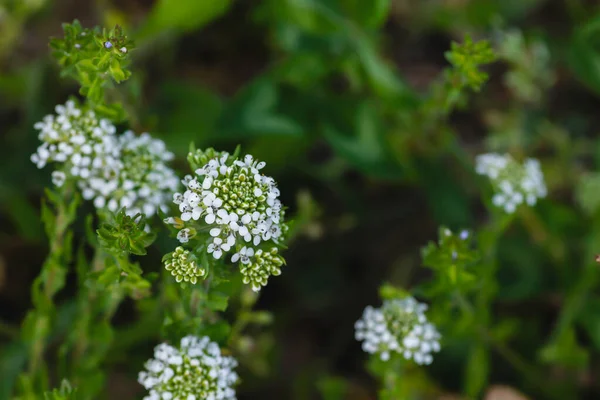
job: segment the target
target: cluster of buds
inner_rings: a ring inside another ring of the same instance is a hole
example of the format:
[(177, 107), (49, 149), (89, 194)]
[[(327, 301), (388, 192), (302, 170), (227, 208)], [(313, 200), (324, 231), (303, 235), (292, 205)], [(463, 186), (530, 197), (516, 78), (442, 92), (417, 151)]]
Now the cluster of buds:
[(206, 269), (201, 268), (197, 263), (194, 256), (187, 250), (180, 246), (175, 249), (174, 252), (166, 254), (163, 258), (165, 269), (170, 272), (177, 282), (189, 282), (193, 284), (197, 284), (198, 278), (206, 277)]
[(510, 214), (514, 212), (518, 206), (524, 203), (530, 206), (534, 206), (539, 198), (544, 198), (547, 194), (547, 189), (544, 182), (544, 177), (538, 160), (529, 158), (521, 165), (508, 154), (489, 153), (477, 156), (476, 161), (476, 172), (489, 178), (496, 192), (492, 199), (493, 204), (498, 207), (503, 208), (505, 212)]
[(138, 380), (150, 393), (143, 400), (181, 399), (186, 400), (236, 400), (234, 385), (238, 382), (238, 375), (232, 370), (238, 365), (234, 358), (222, 355), (219, 346), (206, 337), (187, 336), (181, 339), (179, 349), (165, 343), (156, 346), (153, 359), (148, 360), (145, 365), (146, 370), (139, 373)]
[(427, 306), (411, 297), (402, 299), (386, 300), (381, 308), (375, 308), (368, 305), (364, 310), (362, 318), (355, 323), (355, 335), (356, 339), (363, 342), (362, 347), (365, 352), (379, 355), (381, 360), (388, 361), (393, 353), (398, 353), (406, 359), (411, 360), (420, 365), (427, 365), (432, 363), (433, 359), (432, 353), (440, 350), (440, 335), (434, 325), (428, 322), (425, 313)]
[[(265, 163), (255, 160), (250, 154), (241, 159), (231, 156), (225, 152), (219, 152), (210, 149), (190, 155), (192, 166), (198, 161), (205, 163), (195, 170), (195, 176), (188, 176), (182, 181), (187, 190), (182, 193), (175, 193), (173, 199), (180, 212), (179, 217), (170, 217), (164, 221), (178, 228), (177, 238), (182, 243), (188, 243), (192, 238), (207, 239), (205, 251), (218, 261), (228, 252), (234, 252), (231, 261), (235, 263), (239, 262), (244, 281), (257, 291), (266, 284), (269, 276), (279, 275), (284, 261), (275, 246), (280, 245), (288, 226), (283, 222), (284, 211), (279, 197), (280, 193), (273, 178), (263, 175), (260, 171), (265, 167)], [(199, 232), (208, 232), (208, 235), (198, 235)]]
[(79, 106), (71, 100), (64, 105), (56, 106), (56, 115), (49, 115), (34, 126), (40, 131), (39, 138), (42, 143), (30, 159), (40, 168), (51, 162), (57, 163), (57, 169), (52, 174), (52, 180), (57, 186), (61, 186), (68, 180), (75, 181), (82, 193), (84, 199), (93, 201), (96, 208), (114, 212), (125, 207), (130, 216), (140, 213), (151, 217), (159, 208), (166, 212), (172, 194), (177, 188), (179, 183), (175, 173), (166, 164), (173, 158), (173, 154), (167, 151), (162, 140), (153, 139), (146, 133), (136, 137), (130, 130), (119, 137), (115, 135), (116, 129), (109, 120), (97, 118), (94, 112)]

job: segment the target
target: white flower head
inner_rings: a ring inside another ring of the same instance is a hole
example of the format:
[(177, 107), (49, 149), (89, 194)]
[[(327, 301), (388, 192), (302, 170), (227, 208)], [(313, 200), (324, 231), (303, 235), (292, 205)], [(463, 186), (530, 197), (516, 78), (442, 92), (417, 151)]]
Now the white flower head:
[(129, 216), (141, 213), (150, 216), (156, 213), (159, 208), (166, 212), (166, 207), (178, 186), (178, 179), (166, 163), (173, 158), (173, 154), (167, 151), (165, 145), (161, 140), (153, 139), (146, 133), (136, 137), (130, 130), (119, 136), (115, 135), (116, 129), (107, 119), (98, 119), (94, 112), (79, 106), (71, 100), (64, 105), (56, 105), (56, 114), (47, 116), (33, 126), (40, 132), (38, 136), (42, 143), (30, 158), (40, 169), (50, 162), (61, 164), (60, 171), (55, 171), (52, 175), (54, 184), (61, 186), (69, 178), (75, 179), (84, 199), (92, 201), (97, 208), (106, 208), (113, 212), (125, 207)]
[(407, 359), (413, 359), (418, 365), (429, 364), (433, 361), (432, 353), (440, 350), (440, 335), (433, 324), (428, 322), (425, 313), (427, 305), (417, 302), (412, 296), (403, 299), (385, 300), (381, 308), (366, 307), (361, 318), (355, 324), (355, 336), (357, 340), (362, 341), (362, 347), (365, 352), (378, 355), (384, 361), (390, 360), (391, 354), (397, 353)]
[(526, 159), (524, 163), (520, 164), (508, 154), (487, 153), (477, 156), (475, 169), (478, 174), (487, 176), (490, 180), (495, 191), (492, 202), (495, 206), (501, 208), (507, 213), (512, 213), (516, 211), (517, 207), (525, 203), (530, 206), (534, 206), (539, 198), (543, 198), (547, 195), (547, 191), (544, 180), (539, 161), (535, 159)]
[[(196, 175), (185, 179), (184, 184), (188, 190), (181, 194), (177, 193), (173, 198), (173, 202), (178, 205), (181, 214), (180, 219), (185, 222), (186, 227), (199, 225), (213, 238), (206, 251), (217, 260), (233, 249), (237, 250), (233, 258), (236, 262), (241, 260), (246, 267), (251, 263), (250, 257), (254, 257), (261, 243), (279, 244), (287, 228), (283, 221), (284, 211), (279, 198), (280, 193), (273, 178), (262, 175), (261, 171), (266, 164), (249, 155), (234, 160), (228, 154), (211, 151), (207, 155), (191, 156), (205, 164), (195, 170)], [(265, 284), (268, 275), (251, 279), (254, 288), (259, 288)]]
[(59, 105), (55, 107), (56, 114), (47, 115), (41, 121), (34, 124), (34, 128), (39, 131), (38, 137), (42, 143), (31, 157), (31, 161), (35, 163), (39, 169), (50, 163), (62, 164), (62, 174), (53, 176), (54, 183), (63, 182), (68, 178), (83, 180), (88, 179), (99, 166), (114, 163), (118, 160), (118, 151), (115, 136), (115, 127), (107, 120), (97, 118), (94, 112), (79, 106), (74, 101), (70, 100), (64, 105)]
[(166, 399), (189, 399), (236, 400), (234, 385), (238, 382), (238, 376), (234, 370), (237, 365), (235, 358), (222, 355), (219, 346), (207, 337), (187, 336), (181, 339), (179, 349), (164, 343), (156, 346), (153, 359), (148, 360), (145, 365), (145, 370), (139, 373), (137, 381), (150, 392), (143, 400)]
[(166, 163), (174, 157), (172, 153), (168, 152), (163, 141), (153, 138), (146, 132), (137, 137), (132, 131), (128, 131), (119, 137), (117, 143), (118, 159), (115, 163), (101, 165), (92, 172), (90, 178), (80, 182), (81, 190), (89, 197), (95, 199), (96, 206), (100, 208), (107, 204), (109, 209), (126, 207), (127, 214), (132, 216), (140, 212), (149, 217), (153, 215), (160, 209), (165, 212), (170, 201), (181, 203), (181, 194), (176, 192), (179, 185), (179, 181), (175, 173)]

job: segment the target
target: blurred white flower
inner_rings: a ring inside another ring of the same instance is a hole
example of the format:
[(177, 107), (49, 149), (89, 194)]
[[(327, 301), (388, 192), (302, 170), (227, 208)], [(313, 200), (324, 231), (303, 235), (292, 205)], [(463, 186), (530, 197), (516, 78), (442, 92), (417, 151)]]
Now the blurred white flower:
[(412, 296), (399, 300), (386, 300), (380, 309), (370, 306), (366, 307), (361, 318), (355, 324), (355, 338), (362, 342), (362, 347), (365, 352), (378, 355), (382, 361), (388, 361), (393, 353), (399, 354), (408, 360), (412, 359), (416, 363), (420, 365), (427, 365), (432, 363), (433, 359), (432, 353), (440, 350), (440, 335), (433, 324), (428, 322), (425, 315), (426, 305), (418, 302)]
[(166, 163), (174, 158), (173, 154), (167, 151), (164, 142), (153, 138), (146, 132), (137, 137), (131, 130), (118, 137), (118, 162), (111, 165), (104, 165), (94, 169), (89, 179), (81, 180), (79, 184), (85, 199), (94, 199), (94, 203), (99, 209), (105, 206), (112, 212), (122, 207), (126, 207), (127, 214), (132, 216), (140, 212), (149, 217), (156, 213), (160, 208), (164, 213), (168, 211), (167, 207), (179, 185), (179, 180), (173, 170)]
[(519, 205), (526, 204), (530, 206), (534, 206), (539, 198), (544, 198), (547, 194), (547, 189), (544, 182), (544, 177), (538, 160), (529, 158), (523, 164), (519, 164), (508, 154), (487, 153), (477, 156), (475, 169), (478, 174), (486, 176), (489, 178), (496, 192), (492, 198), (492, 203), (496, 206), (504, 209), (505, 213), (513, 213)]
[(63, 184), (66, 179), (73, 178), (77, 180), (89, 178), (95, 169), (105, 165), (114, 165), (118, 159), (118, 148), (115, 136), (115, 128), (107, 119), (98, 119), (94, 112), (80, 108), (74, 101), (70, 100), (64, 105), (55, 106), (56, 115), (46, 115), (42, 121), (34, 124), (34, 128), (39, 131), (38, 137), (42, 143), (31, 157), (31, 161), (35, 163), (39, 169), (50, 163), (56, 163), (58, 168), (64, 175), (64, 179), (52, 180)]

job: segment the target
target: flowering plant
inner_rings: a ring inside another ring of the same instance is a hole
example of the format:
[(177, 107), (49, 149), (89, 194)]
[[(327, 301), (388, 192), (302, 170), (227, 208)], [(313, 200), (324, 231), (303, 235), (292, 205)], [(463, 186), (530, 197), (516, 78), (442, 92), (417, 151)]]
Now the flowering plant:
[[(377, 398), (381, 400), (518, 398), (515, 388), (535, 399), (599, 398), (600, 388), (593, 378), (598, 367), (600, 298), (598, 294), (600, 175), (592, 170), (600, 164), (594, 131), (594, 94), (600, 93), (598, 50), (594, 45), (598, 11), (579, 0), (548, 8), (550, 1), (494, 2), (475, 0), (464, 2), (309, 0), (134, 2), (69, 2), (30, 0), (0, 4), (0, 119), (4, 125), (0, 189), (0, 399), (88, 400), (106, 398), (183, 399), (324, 399)], [(49, 41), (54, 64), (33, 57), (65, 11), (115, 28), (87, 28), (77, 21), (63, 25), (63, 33)], [(544, 17), (560, 12), (560, 27), (544, 30)]]

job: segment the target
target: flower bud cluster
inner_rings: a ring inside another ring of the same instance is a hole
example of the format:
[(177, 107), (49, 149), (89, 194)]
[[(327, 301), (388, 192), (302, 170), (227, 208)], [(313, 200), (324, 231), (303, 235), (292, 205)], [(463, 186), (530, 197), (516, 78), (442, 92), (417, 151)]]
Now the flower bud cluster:
[[(279, 276), (281, 273), (281, 267), (285, 264), (285, 260), (278, 253), (278, 249), (274, 247), (267, 251), (260, 249), (254, 253), (251, 248), (244, 247), (232, 257), (233, 261), (239, 255), (241, 265), (240, 270), (243, 276), (243, 282), (250, 285), (254, 291), (258, 291), (261, 287), (266, 285), (269, 276)], [(245, 251), (246, 254), (239, 254)]]
[(149, 391), (149, 395), (145, 396), (144, 400), (180, 399), (187, 400), (236, 400), (234, 386), (238, 380), (238, 375), (232, 370), (238, 365), (234, 358), (222, 355), (219, 346), (206, 337), (187, 336), (181, 339), (180, 347), (176, 348), (165, 343), (158, 345), (154, 352), (154, 358), (147, 361), (145, 365), (146, 371), (139, 372), (138, 381)]
[(493, 204), (498, 207), (503, 208), (506, 213), (513, 213), (519, 205), (525, 203), (530, 206), (534, 206), (539, 198), (544, 198), (547, 194), (547, 189), (544, 182), (544, 177), (538, 160), (529, 158), (521, 165), (508, 154), (489, 153), (477, 156), (476, 161), (476, 172), (489, 178), (496, 192), (492, 199)]
[(357, 340), (362, 341), (362, 347), (365, 352), (372, 354), (378, 354), (382, 361), (386, 361), (390, 359), (392, 353), (398, 353), (408, 360), (412, 360), (419, 365), (432, 363), (433, 357), (432, 353), (440, 350), (440, 335), (434, 325), (428, 322), (425, 313), (427, 306), (411, 297), (402, 299), (386, 300), (381, 308), (375, 308), (368, 305), (364, 310), (362, 318), (355, 323), (355, 336)]
[(162, 140), (153, 139), (146, 133), (136, 137), (130, 130), (119, 137), (115, 135), (116, 129), (109, 120), (97, 118), (94, 112), (78, 106), (72, 99), (64, 105), (56, 106), (56, 115), (48, 115), (34, 126), (40, 131), (39, 139), (43, 142), (30, 159), (40, 168), (51, 162), (58, 163), (58, 169), (52, 173), (52, 182), (60, 187), (68, 180), (75, 180), (85, 200), (92, 200), (96, 208), (114, 212), (121, 208), (126, 207), (128, 216), (140, 213), (150, 216), (160, 208), (165, 211), (172, 195), (179, 185), (176, 174), (165, 164), (173, 158), (173, 154), (167, 151)]
[(180, 246), (175, 249), (175, 251), (166, 255), (163, 259), (165, 265), (165, 269), (170, 272), (177, 282), (191, 282), (192, 284), (196, 284), (199, 278), (203, 278), (206, 274), (206, 269), (200, 268), (193, 256), (189, 251)]

